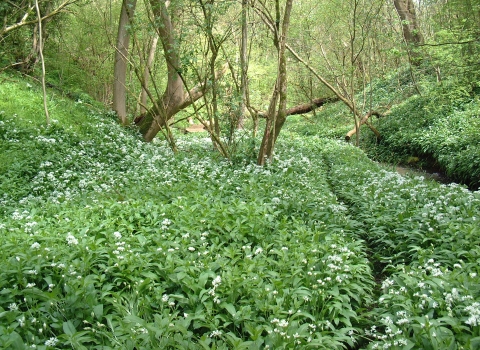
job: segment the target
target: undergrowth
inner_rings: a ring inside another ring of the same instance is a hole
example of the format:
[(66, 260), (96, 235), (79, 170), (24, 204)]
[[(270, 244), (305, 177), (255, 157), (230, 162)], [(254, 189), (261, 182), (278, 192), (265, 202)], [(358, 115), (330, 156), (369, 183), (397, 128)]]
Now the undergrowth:
[(467, 185), (474, 190), (480, 186), (480, 138), (478, 132), (480, 125), (479, 108), (480, 104), (474, 86), (453, 81), (445, 81), (441, 84), (430, 82), (426, 76), (422, 82), (422, 95), (413, 94), (402, 102), (393, 106), (387, 117), (379, 118), (374, 124), (382, 136), (380, 143), (369, 130), (365, 128), (367, 137), (365, 139), (364, 148), (371, 157), (379, 161), (398, 163), (421, 168), (432, 168), (445, 173), (450, 179)]
[[(35, 88), (12, 83), (2, 85), (0, 145), (5, 161), (0, 169), (0, 235), (2, 270), (0, 274), (0, 347), (7, 349), (208, 349), (381, 348), (400, 349), (477, 348), (479, 339), (480, 303), (478, 270), (480, 195), (457, 185), (445, 186), (419, 178), (404, 178), (371, 162), (361, 150), (330, 139), (340, 137), (348, 126), (340, 125), (327, 137), (300, 135), (312, 129), (303, 127), (303, 119), (292, 120), (280, 138), (274, 162), (262, 168), (244, 159), (237, 162), (217, 159), (206, 136), (177, 134), (180, 152), (175, 156), (161, 139), (147, 144), (133, 131), (119, 127), (111, 115), (81, 101), (58, 103), (57, 122), (44, 126)], [(320, 134), (335, 119), (313, 124)], [(16, 93), (26, 107), (14, 105)], [(380, 261), (387, 268), (375, 271)]]

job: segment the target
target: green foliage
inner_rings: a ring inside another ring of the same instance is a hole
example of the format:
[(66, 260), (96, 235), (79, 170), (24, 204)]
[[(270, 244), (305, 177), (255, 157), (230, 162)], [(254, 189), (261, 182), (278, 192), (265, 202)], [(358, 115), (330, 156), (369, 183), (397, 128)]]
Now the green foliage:
[(325, 159), (330, 168), (329, 177), (333, 190), (348, 206), (351, 214), (359, 221), (358, 230), (368, 244), (374, 261), (381, 262), (385, 269), (376, 272), (389, 275), (383, 280), (377, 306), (371, 313), (372, 326), (364, 334), (372, 340), (368, 349), (390, 348), (395, 349), (407, 349), (474, 348), (478, 347), (480, 305), (478, 292), (479, 278), (478, 260), (480, 255), (480, 240), (478, 220), (480, 213), (480, 192), (473, 193), (458, 185), (445, 186), (434, 182), (427, 182), (421, 177), (406, 178), (394, 172), (384, 170), (378, 165), (370, 162), (362, 152), (352, 147), (331, 142), (325, 149)]
[(376, 349), (388, 346), (393, 349), (412, 349), (422, 346), (429, 349), (451, 349), (463, 347), (469, 349), (477, 349), (479, 342), (479, 331), (478, 318), (480, 314), (480, 303), (478, 303), (478, 265), (474, 263), (467, 264), (457, 263), (452, 270), (438, 263), (433, 259), (428, 259), (421, 265), (413, 267), (398, 265), (397, 271), (392, 278), (388, 278), (382, 282), (382, 295), (378, 301), (378, 305), (372, 313), (377, 325), (371, 328), (367, 333), (374, 341), (369, 345), (369, 349)]
[[(312, 134), (312, 129), (336, 138), (343, 136), (346, 125), (327, 131), (344, 111), (337, 105), (325, 107), (306, 128), (302, 117), (291, 118), (280, 138), (274, 162), (261, 168), (248, 161), (248, 151), (234, 162), (216, 158), (209, 139), (196, 135), (177, 135), (180, 152), (174, 156), (163, 140), (145, 144), (137, 135), (115, 124), (112, 117), (77, 101), (51, 99), (58, 122), (48, 127), (42, 126), (40, 90), (10, 76), (1, 87), (0, 150), (4, 161), (0, 169), (0, 237), (2, 270), (0, 274), (0, 347), (16, 349), (34, 345), (41, 349), (140, 349), (202, 349), (381, 348), (453, 348), (478, 346), (478, 278), (480, 195), (457, 185), (445, 186), (418, 178), (406, 178), (373, 164), (359, 148)], [(239, 149), (251, 148), (250, 138)], [(328, 119), (322, 114), (327, 111), (336, 112)]]
[(70, 7), (68, 12), (63, 14), (61, 19), (57, 21), (56, 26), (48, 29), (49, 36), (44, 48), (47, 79), (48, 83), (56, 88), (58, 92), (65, 94), (75, 100), (80, 99), (86, 102), (82, 97), (81, 93), (86, 93), (106, 105), (111, 102), (111, 96), (113, 68), (114, 63), (112, 58), (114, 51), (112, 44), (115, 40), (115, 36), (117, 32), (117, 23), (120, 11), (121, 1), (94, 4), (90, 2), (81, 1)]
[(405, 164), (410, 164), (412, 158), (420, 160), (420, 165), (439, 167), (452, 179), (476, 188), (480, 185), (480, 164), (478, 158), (480, 151), (480, 144), (478, 134), (478, 128), (480, 127), (478, 98), (465, 88), (460, 85), (451, 84), (437, 87), (429, 85), (430, 89), (422, 96), (414, 95), (401, 104), (395, 106), (387, 117), (379, 120), (376, 126), (383, 138), (379, 144), (370, 132), (365, 147), (368, 153), (377, 160), (384, 161), (393, 161)]
[[(352, 233), (352, 225), (328, 188), (325, 165), (320, 156), (307, 149), (316, 145), (294, 143), (279, 151), (276, 163), (261, 167), (212, 159), (210, 141), (197, 137), (185, 137), (178, 144), (184, 152), (175, 157), (163, 142), (147, 144), (119, 127), (103, 115), (92, 113), (81, 120), (84, 128), (80, 131), (71, 130), (60, 122), (50, 127), (29, 126), (30, 112), (19, 113), (14, 118), (10, 109), (3, 114), (1, 145), (17, 160), (5, 166), (0, 174), (3, 194), (0, 232), (2, 271), (0, 275), (0, 345), (5, 348), (35, 345), (39, 348), (163, 348), (167, 349), (242, 348), (249, 349), (307, 347), (343, 348), (359, 342), (365, 320), (362, 314), (372, 301), (373, 281), (363, 242)], [(85, 112), (83, 104), (76, 104), (79, 111)], [(23, 95), (25, 104), (30, 95)]]

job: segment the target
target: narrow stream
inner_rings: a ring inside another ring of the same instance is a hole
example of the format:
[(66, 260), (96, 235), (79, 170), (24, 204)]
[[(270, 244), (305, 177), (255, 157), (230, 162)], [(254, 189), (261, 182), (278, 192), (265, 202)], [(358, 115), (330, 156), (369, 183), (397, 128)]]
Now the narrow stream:
[[(395, 171), (402, 175), (424, 176), (424, 178), (433, 180), (443, 184), (448, 184), (454, 182), (444, 174), (436, 170), (424, 169), (426, 170), (417, 169), (403, 166), (395, 165)], [(392, 164), (382, 164), (386, 166), (392, 167)]]

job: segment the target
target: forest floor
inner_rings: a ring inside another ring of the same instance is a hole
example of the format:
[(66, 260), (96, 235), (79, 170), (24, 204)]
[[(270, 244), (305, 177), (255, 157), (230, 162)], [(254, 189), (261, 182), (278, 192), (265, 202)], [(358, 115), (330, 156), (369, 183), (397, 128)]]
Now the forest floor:
[(291, 118), (282, 133), (273, 163), (261, 168), (251, 161), (251, 139), (247, 132), (237, 132), (239, 156), (232, 160), (218, 158), (205, 135), (176, 133), (179, 153), (174, 155), (162, 139), (145, 144), (134, 130), (118, 126), (113, 115), (82, 101), (51, 97), (51, 126), (44, 125), (40, 88), (19, 81), (0, 84), (0, 243), (3, 248), (0, 254), (0, 348), (11, 349), (37, 348), (42, 349), (301, 349), (306, 348), (349, 349), (478, 348), (480, 341), (480, 227), (480, 193), (455, 184), (445, 185), (410, 172), (403, 176), (370, 160), (362, 150), (337, 139), (344, 129), (311, 134), (312, 126), (299, 118)]

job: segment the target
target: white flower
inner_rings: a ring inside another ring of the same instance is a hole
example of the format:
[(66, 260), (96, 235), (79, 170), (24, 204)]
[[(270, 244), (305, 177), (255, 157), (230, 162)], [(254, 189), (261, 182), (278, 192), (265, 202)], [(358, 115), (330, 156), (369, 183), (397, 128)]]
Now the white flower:
[(213, 287), (216, 288), (221, 284), (221, 276), (216, 276), (214, 280), (212, 282)]
[(222, 335), (222, 331), (220, 330), (214, 330), (212, 333), (211, 331), (210, 338), (216, 337), (220, 337)]
[(277, 197), (273, 197), (271, 201), (273, 202), (271, 203), (278, 204), (282, 201)]
[(393, 323), (392, 319), (388, 316), (385, 316), (387, 317), (381, 319), (382, 322), (387, 325), (392, 325)]
[(166, 294), (163, 294), (162, 299), (163, 302), (167, 302), (169, 298), (170, 297)]
[(54, 347), (57, 344), (58, 340), (56, 337), (51, 337), (51, 338), (46, 341), (45, 340), (45, 345), (48, 346)]
[(259, 247), (255, 250), (254, 254), (257, 255), (263, 252), (263, 249), (260, 247)]
[(388, 287), (393, 285), (394, 283), (394, 281), (388, 278), (382, 282), (382, 289), (388, 288)]
[(66, 238), (68, 246), (69, 245), (76, 245), (78, 244), (78, 240), (70, 233), (69, 232)]
[(117, 231), (116, 230), (113, 234), (113, 235), (116, 240), (120, 240), (122, 237), (121, 233)]
[(189, 247), (188, 250), (193, 252), (194, 250), (195, 252), (195, 248), (193, 247)]
[(18, 309), (18, 305), (15, 303), (11, 303), (8, 308), (12, 311), (17, 311)]
[(480, 303), (478, 302), (474, 302), (473, 304), (465, 308), (465, 312), (466, 311), (470, 314), (469, 317), (465, 323), (471, 326), (476, 326), (480, 324)]
[(34, 242), (31, 246), (30, 248), (33, 249), (39, 249), (41, 245), (37, 242)]

